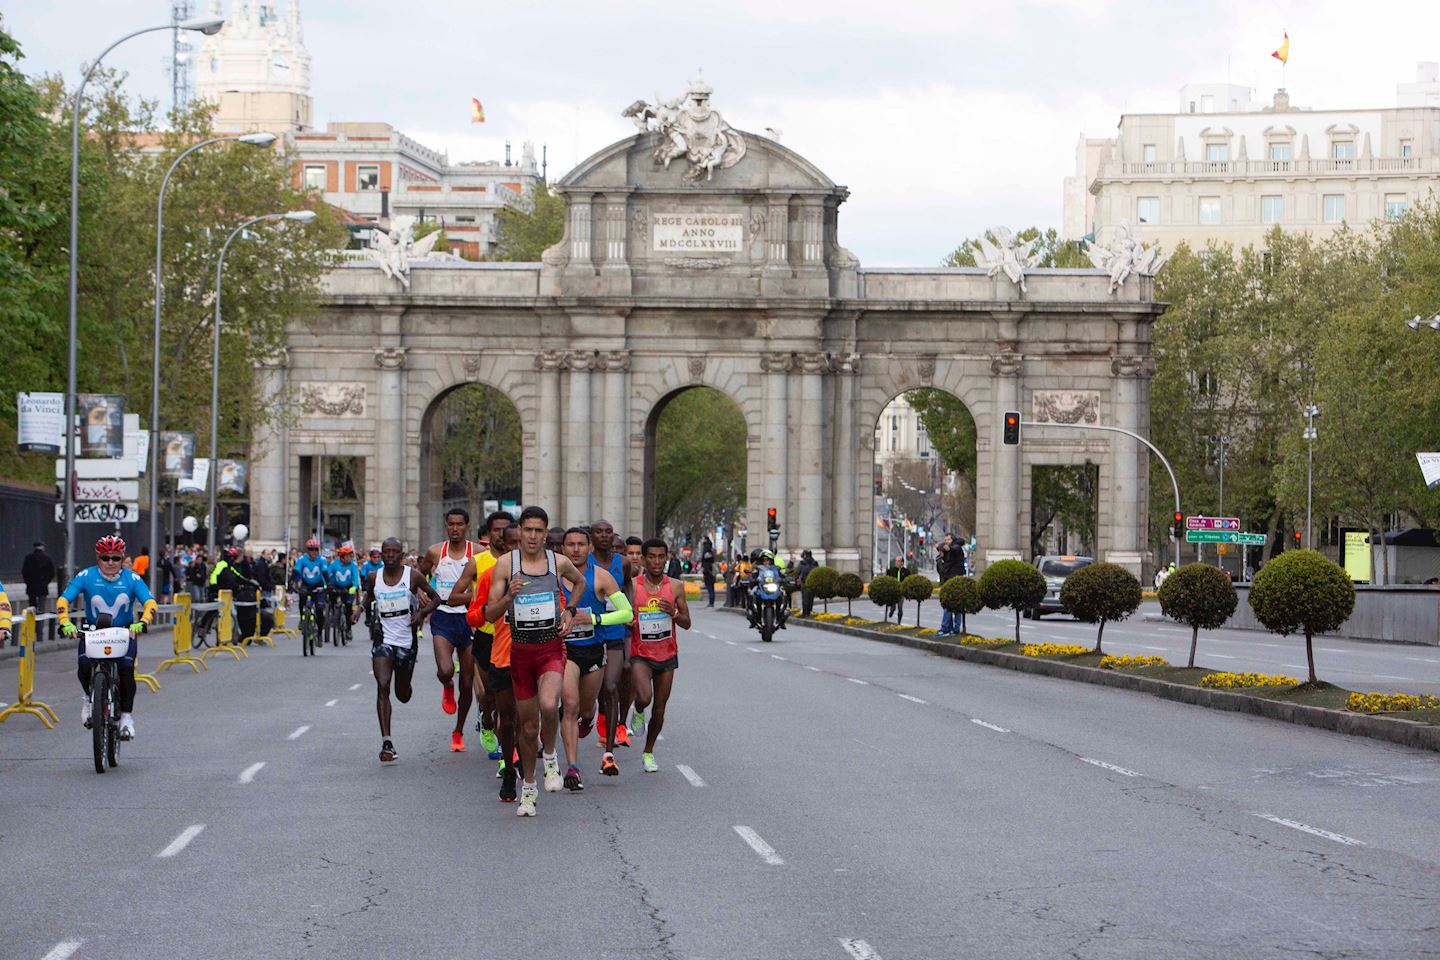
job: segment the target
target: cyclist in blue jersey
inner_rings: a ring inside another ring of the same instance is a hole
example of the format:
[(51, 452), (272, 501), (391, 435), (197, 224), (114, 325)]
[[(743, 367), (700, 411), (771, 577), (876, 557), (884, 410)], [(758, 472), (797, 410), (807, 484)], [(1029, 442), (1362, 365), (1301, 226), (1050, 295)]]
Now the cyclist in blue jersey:
[(381, 558), (380, 550), (376, 547), (372, 547), (369, 552), (368, 558), (364, 563), (360, 564), (360, 581), (362, 586), (370, 574), (382, 568), (383, 564)]
[[(80, 612), (87, 621), (95, 622), (102, 614), (110, 616), (113, 626), (130, 627), (131, 639), (126, 655), (120, 662), (120, 736), (127, 740), (135, 736), (133, 713), (136, 685), (134, 668), (137, 651), (136, 637), (154, 617), (156, 604), (143, 579), (124, 567), (126, 545), (123, 539), (115, 536), (104, 536), (95, 545), (98, 564), (83, 570), (72, 579), (57, 601), (57, 612), (62, 634), (68, 637), (76, 636), (79, 630), (70, 619), (70, 609), (83, 593), (85, 600)], [(90, 685), (92, 666), (82, 644), (79, 649), (77, 676), (85, 693), (81, 717), (88, 728), (91, 720)]]
[(340, 622), (342, 630), (349, 629), (352, 611), (357, 597), (357, 591), (363, 582), (359, 568), (354, 559), (354, 552), (351, 544), (345, 543), (338, 548), (336, 556), (330, 563), (327, 570), (327, 578), (329, 585), (329, 604), (334, 607), (338, 614), (343, 611), (343, 618)]
[(317, 631), (323, 636), (325, 607), (325, 596), (327, 585), (328, 562), (320, 557), (320, 541), (311, 537), (305, 544), (305, 554), (297, 559), (292, 569), (290, 583), (293, 588), (297, 588), (300, 596), (300, 608), (303, 612), (306, 602), (314, 604)]

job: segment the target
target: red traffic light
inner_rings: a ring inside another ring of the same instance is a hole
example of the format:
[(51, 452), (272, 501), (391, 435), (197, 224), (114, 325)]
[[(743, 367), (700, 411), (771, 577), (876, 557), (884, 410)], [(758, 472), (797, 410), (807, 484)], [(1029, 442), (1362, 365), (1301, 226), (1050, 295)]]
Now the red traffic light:
[(777, 508), (771, 506), (767, 511), (767, 529), (772, 531), (779, 530)]
[(1302, 533), (1298, 531), (1293, 532), (1293, 537), (1295, 544), (1297, 548), (1301, 545), (1302, 539)]
[(1175, 511), (1173, 514), (1173, 524), (1172, 528), (1173, 536), (1177, 541), (1184, 537), (1184, 519), (1182, 511)]
[(1015, 445), (1019, 443), (1020, 425), (1020, 414), (1016, 411), (1005, 411), (1003, 418), (1003, 444), (1008, 445)]

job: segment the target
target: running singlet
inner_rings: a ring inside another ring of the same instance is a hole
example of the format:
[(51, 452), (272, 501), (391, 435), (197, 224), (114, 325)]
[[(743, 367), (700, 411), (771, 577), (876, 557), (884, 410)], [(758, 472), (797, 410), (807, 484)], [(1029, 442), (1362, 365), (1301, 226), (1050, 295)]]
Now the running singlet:
[[(578, 604), (580, 610), (589, 611), (597, 618), (606, 612), (606, 603), (599, 600), (594, 590), (595, 572), (597, 568), (594, 564), (587, 564), (584, 575), (586, 584)], [(579, 622), (584, 618), (578, 616), (573, 619), (570, 631), (566, 638), (566, 644), (574, 646), (584, 646), (604, 643), (604, 638), (598, 634), (598, 628), (595, 624)]]
[(400, 582), (394, 585), (386, 583), (383, 569), (376, 574), (373, 591), (376, 613), (380, 623), (382, 643), (401, 648), (409, 648), (414, 641), (410, 623), (413, 568), (402, 567)]
[(553, 640), (558, 636), (561, 611), (561, 599), (560, 583), (556, 573), (556, 560), (553, 551), (545, 551), (547, 571), (539, 576), (523, 573), (520, 550), (510, 553), (511, 577), (520, 579), (522, 589), (511, 601), (507, 617), (513, 642), (521, 644), (538, 644)]
[[(467, 540), (465, 546), (465, 555), (463, 559), (457, 560), (451, 558), (449, 542), (445, 541), (440, 546), (440, 558), (433, 571), (433, 584), (438, 595), (443, 599), (448, 599), (459, 577), (471, 559), (475, 557), (475, 544)], [(443, 603), (437, 608), (439, 612), (453, 614), (464, 614), (467, 608), (462, 605), (453, 606)]]
[(143, 579), (131, 571), (122, 568), (114, 581), (106, 579), (97, 566), (83, 569), (60, 594), (67, 606), (75, 603), (81, 593), (86, 596), (84, 616), (93, 623), (102, 614), (110, 615), (113, 626), (128, 626), (139, 620), (146, 606), (153, 603), (153, 599)]
[(673, 617), (659, 609), (658, 601), (662, 599), (674, 603), (673, 581), (669, 576), (664, 577), (658, 590), (652, 592), (647, 588), (644, 574), (633, 581), (636, 618), (632, 625), (631, 655), (658, 662), (677, 656), (678, 652)]
[[(495, 566), (497, 559), (491, 551), (487, 549), (475, 554), (474, 559), (476, 567), (473, 598), (479, 600), (482, 606), (488, 599), (491, 577), (487, 575)], [(489, 622), (485, 622), (478, 629), (493, 636), (496, 631), (496, 624)], [(469, 618), (467, 613), (467, 623)]]
[(292, 579), (298, 579), (304, 586), (314, 589), (322, 586), (326, 583), (327, 563), (323, 558), (317, 557), (313, 559), (306, 555), (297, 559), (293, 568)]
[(328, 566), (327, 575), (330, 586), (338, 590), (346, 590), (359, 585), (360, 579), (359, 567), (353, 562), (344, 563), (337, 559)]
[(472, 628), (493, 630), (494, 638), (491, 645), (490, 664), (497, 669), (507, 669), (510, 665), (510, 649), (511, 641), (509, 625), (504, 617), (495, 622), (485, 621), (484, 609), (489, 597), (497, 561), (491, 554), (491, 560), (477, 577), (475, 595), (466, 616), (467, 622)]
[[(629, 626), (625, 624), (598, 625), (594, 630), (601, 641), (611, 642), (622, 641), (629, 635)], [(626, 561), (618, 554), (612, 554), (610, 562), (606, 568), (617, 585), (623, 586), (626, 582), (624, 567)], [(587, 559), (587, 579), (592, 591), (586, 595), (593, 598), (593, 571), (599, 564), (592, 552)], [(599, 612), (604, 613), (603, 606)]]

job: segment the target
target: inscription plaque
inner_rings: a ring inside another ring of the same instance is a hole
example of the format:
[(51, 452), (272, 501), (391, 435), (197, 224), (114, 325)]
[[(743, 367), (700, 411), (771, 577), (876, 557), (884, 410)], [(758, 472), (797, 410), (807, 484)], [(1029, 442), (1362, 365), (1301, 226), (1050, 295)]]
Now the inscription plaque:
[(691, 212), (652, 213), (651, 220), (652, 251), (666, 253), (738, 253), (743, 249), (745, 217), (743, 213), (732, 214)]

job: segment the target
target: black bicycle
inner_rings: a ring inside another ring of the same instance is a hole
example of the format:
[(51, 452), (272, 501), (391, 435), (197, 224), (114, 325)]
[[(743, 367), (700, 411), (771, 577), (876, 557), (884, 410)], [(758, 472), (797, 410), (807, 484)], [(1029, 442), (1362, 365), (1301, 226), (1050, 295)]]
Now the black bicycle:
[(338, 591), (330, 594), (327, 610), (332, 616), (327, 617), (325, 634), (332, 646), (341, 646), (348, 645), (351, 629), (350, 617), (352, 612), (348, 596)]
[(317, 591), (305, 591), (300, 593), (300, 630), (302, 642), (302, 656), (315, 656), (319, 630), (315, 607), (318, 595)]
[(83, 649), (92, 666), (90, 690), (92, 746), (95, 770), (101, 774), (118, 765), (120, 733), (119, 684), (119, 664), (128, 652), (131, 639), (130, 629), (123, 627), (113, 627), (109, 615), (101, 615), (94, 624), (82, 623), (81, 629)]

